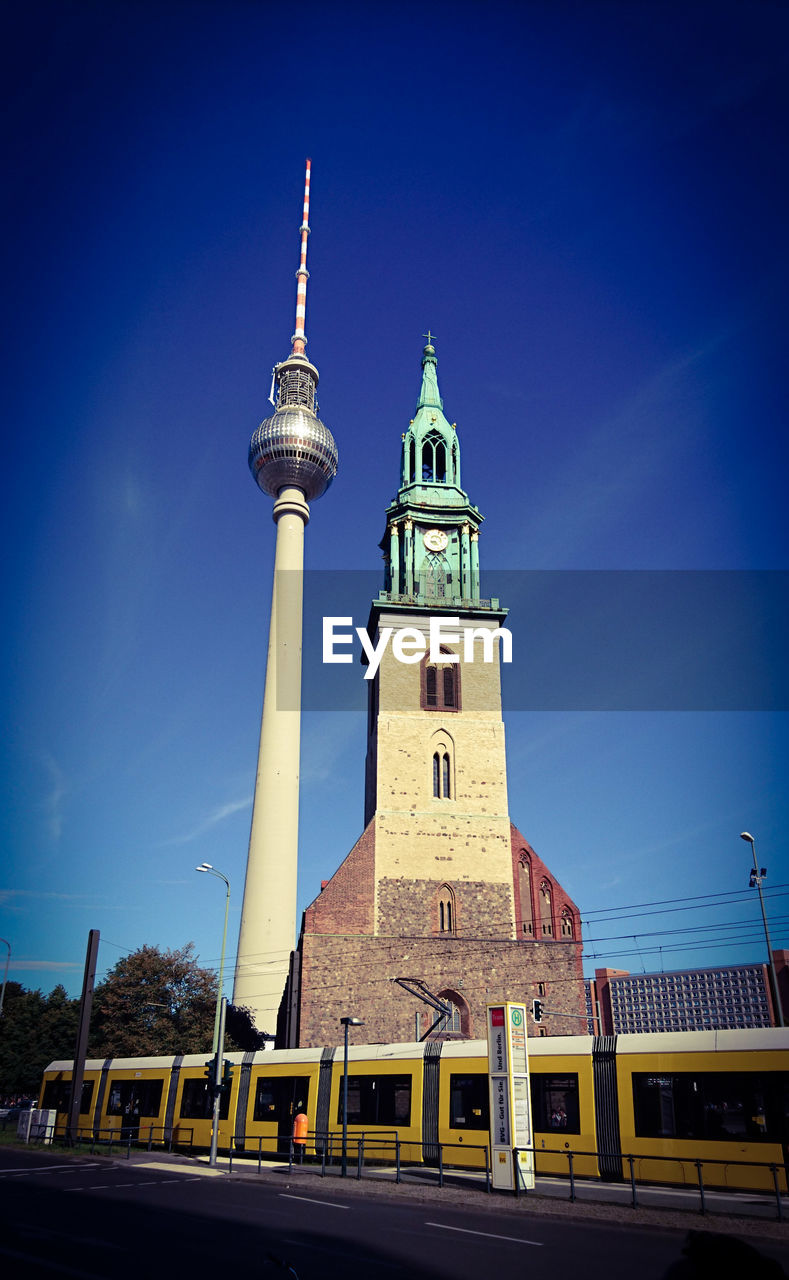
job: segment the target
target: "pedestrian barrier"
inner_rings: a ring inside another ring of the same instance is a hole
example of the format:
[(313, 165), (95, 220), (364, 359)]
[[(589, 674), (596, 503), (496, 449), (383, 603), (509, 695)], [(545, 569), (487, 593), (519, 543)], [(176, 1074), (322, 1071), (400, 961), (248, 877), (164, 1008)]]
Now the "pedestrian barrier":
[[(412, 1140), (402, 1141), (396, 1131), (378, 1131), (348, 1135), (346, 1149), (349, 1161), (356, 1163), (356, 1180), (361, 1180), (365, 1168), (394, 1165), (396, 1183), (402, 1182), (402, 1168), (438, 1168), (438, 1186), (444, 1186), (445, 1152), (455, 1149), (462, 1152), (479, 1151), (483, 1158), (486, 1189), (492, 1191), (488, 1147), (484, 1145), (433, 1142), (426, 1144)], [(281, 1136), (274, 1139), (260, 1137), (256, 1139), (241, 1135), (232, 1135), (229, 1150), (229, 1171), (235, 1162), (256, 1159), (258, 1172), (262, 1171), (263, 1159), (287, 1161), (289, 1169), (304, 1159), (321, 1165), (321, 1176), (326, 1176), (326, 1168), (341, 1162), (343, 1145), (342, 1135), (335, 1132), (307, 1131), (302, 1142), (295, 1142), (292, 1137)], [(426, 1147), (437, 1154), (436, 1159), (425, 1159), (422, 1154)], [(403, 1158), (403, 1147), (410, 1158)]]
[(74, 1136), (64, 1133), (55, 1134), (53, 1141), (57, 1144), (79, 1148), (88, 1144), (92, 1155), (99, 1148), (107, 1150), (108, 1154), (112, 1154), (114, 1148), (126, 1149), (126, 1155), (129, 1159), (132, 1148), (144, 1147), (150, 1152), (155, 1146), (164, 1148), (171, 1154), (175, 1148), (184, 1149), (190, 1156), (194, 1149), (194, 1128), (179, 1126), (175, 1128), (150, 1125), (141, 1129), (78, 1127)]
[[(521, 1147), (514, 1150), (515, 1163), (519, 1153), (562, 1155), (567, 1161), (568, 1200), (575, 1202), (578, 1198), (574, 1161), (576, 1157), (607, 1157), (621, 1162), (622, 1180), (630, 1182), (630, 1205), (639, 1208), (639, 1190), (689, 1184), (685, 1177), (686, 1166), (694, 1170), (693, 1186), (698, 1193), (700, 1214), (707, 1213), (706, 1191), (726, 1189), (726, 1172), (729, 1168), (748, 1167), (770, 1171), (774, 1192), (754, 1191), (753, 1195), (775, 1200), (777, 1220), (785, 1218), (781, 1184), (784, 1167), (764, 1162), (682, 1158), (674, 1156), (643, 1156), (609, 1152)], [(452, 1151), (480, 1151), (484, 1160), (484, 1185), (487, 1193), (493, 1192), (488, 1146), (471, 1147), (467, 1144), (402, 1142), (396, 1132), (389, 1134), (377, 1131), (347, 1135), (347, 1167), (354, 1167), (357, 1181), (380, 1165), (394, 1166), (396, 1183), (401, 1183), (404, 1168), (437, 1170), (438, 1187), (444, 1187), (446, 1170), (468, 1172), (465, 1164), (453, 1164)], [(242, 1161), (256, 1160), (257, 1172), (261, 1172), (264, 1160), (286, 1161), (289, 1169), (303, 1160), (320, 1166), (320, 1175), (325, 1178), (328, 1168), (342, 1161), (342, 1134), (308, 1131), (302, 1145), (285, 1136), (273, 1139), (232, 1136), (229, 1151), (229, 1170)], [(642, 1177), (642, 1166), (656, 1160), (675, 1167), (675, 1176), (658, 1181)], [(723, 1176), (716, 1178), (710, 1166), (720, 1166)], [(431, 1160), (423, 1159), (421, 1153), (429, 1144)], [(596, 1182), (584, 1178), (585, 1187), (596, 1187)], [(528, 1194), (523, 1187), (515, 1189), (515, 1195)], [(403, 1159), (403, 1147), (411, 1158)]]
[[(718, 1183), (704, 1181), (704, 1167), (720, 1165), (723, 1169), (746, 1167), (768, 1170), (772, 1175), (778, 1220), (783, 1221), (783, 1209), (780, 1176), (785, 1170), (774, 1163), (705, 1159), (692, 1159), (673, 1156), (638, 1156), (616, 1153), (574, 1151), (567, 1149), (552, 1149), (529, 1147), (519, 1147), (513, 1152), (516, 1163), (518, 1153), (563, 1155), (568, 1162), (569, 1200), (576, 1201), (573, 1161), (576, 1156), (609, 1157), (614, 1160), (620, 1159), (626, 1165), (631, 1188), (631, 1204), (633, 1208), (638, 1207), (637, 1187), (657, 1187), (681, 1184), (685, 1187), (684, 1169), (686, 1165), (694, 1167), (696, 1174), (700, 1214), (706, 1213), (705, 1190), (726, 1188), (726, 1179)], [(679, 1181), (655, 1182), (636, 1175), (636, 1166), (639, 1165), (639, 1176), (643, 1163), (661, 1162), (679, 1165), (681, 1177)], [(516, 1194), (521, 1195), (525, 1189), (517, 1187)], [(754, 1191), (753, 1195), (766, 1195), (764, 1192)]]

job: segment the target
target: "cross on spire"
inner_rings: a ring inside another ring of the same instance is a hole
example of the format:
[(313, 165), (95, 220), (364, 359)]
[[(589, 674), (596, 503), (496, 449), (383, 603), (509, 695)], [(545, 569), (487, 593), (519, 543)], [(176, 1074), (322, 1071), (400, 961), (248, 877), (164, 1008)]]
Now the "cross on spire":
[(425, 337), (428, 341), (428, 343), (432, 345), (433, 342), (437, 335), (433, 335), (429, 330), (421, 336)]

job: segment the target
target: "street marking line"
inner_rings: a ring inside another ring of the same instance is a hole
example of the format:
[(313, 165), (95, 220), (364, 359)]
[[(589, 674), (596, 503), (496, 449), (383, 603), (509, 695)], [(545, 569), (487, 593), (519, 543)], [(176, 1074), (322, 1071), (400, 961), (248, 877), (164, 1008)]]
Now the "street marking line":
[(280, 1197), (316, 1204), (347, 1210), (350, 1206), (294, 1195), (290, 1195), (286, 1193), (279, 1193)]
[(431, 1222), (425, 1222), (426, 1226), (467, 1234), (517, 1243), (537, 1247), (543, 1247), (543, 1242), (537, 1242), (514, 1237), (478, 1231)]

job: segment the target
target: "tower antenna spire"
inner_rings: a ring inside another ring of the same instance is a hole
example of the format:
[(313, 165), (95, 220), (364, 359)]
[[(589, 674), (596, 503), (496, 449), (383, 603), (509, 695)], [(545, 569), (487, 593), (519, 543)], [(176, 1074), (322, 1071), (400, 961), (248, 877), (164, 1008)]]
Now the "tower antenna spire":
[(292, 356), (304, 356), (307, 343), (305, 331), (306, 298), (307, 282), (309, 275), (306, 264), (307, 254), (307, 241), (310, 233), (309, 220), (309, 210), (311, 159), (307, 157), (306, 164), (303, 216), (300, 232), (301, 236), (300, 263), (297, 273), (296, 325), (292, 340)]

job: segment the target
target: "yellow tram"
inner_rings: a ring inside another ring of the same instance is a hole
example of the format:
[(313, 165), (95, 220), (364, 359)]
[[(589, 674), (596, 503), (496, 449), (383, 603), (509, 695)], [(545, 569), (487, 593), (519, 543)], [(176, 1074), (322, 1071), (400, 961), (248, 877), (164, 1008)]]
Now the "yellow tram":
[[(700, 1172), (705, 1185), (771, 1191), (785, 1189), (789, 1148), (789, 1030), (771, 1028), (595, 1037), (581, 1036), (530, 1039), (529, 1046), (533, 1136), (538, 1174), (574, 1174), (590, 1177), (697, 1185)], [(484, 1168), (489, 1135), (489, 1100), (485, 1040), (351, 1046), (349, 1056), (348, 1133), (354, 1145), (363, 1138), (366, 1157), (393, 1161), (396, 1141), (402, 1161), (436, 1163), (440, 1151), (445, 1166)], [(221, 1100), (218, 1148), (248, 1155), (288, 1154), (295, 1115), (304, 1111), (309, 1124), (308, 1152), (336, 1149), (342, 1126), (343, 1048), (331, 1047), (226, 1054), (233, 1073)], [(211, 1100), (207, 1087), (204, 1055), (87, 1061), (85, 1065), (79, 1132), (98, 1141), (125, 1139), (208, 1148), (211, 1136)], [(56, 1134), (65, 1132), (72, 1062), (52, 1062), (44, 1074), (39, 1105), (58, 1111)]]

